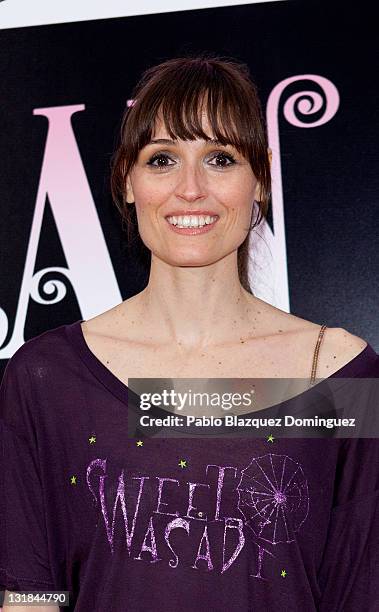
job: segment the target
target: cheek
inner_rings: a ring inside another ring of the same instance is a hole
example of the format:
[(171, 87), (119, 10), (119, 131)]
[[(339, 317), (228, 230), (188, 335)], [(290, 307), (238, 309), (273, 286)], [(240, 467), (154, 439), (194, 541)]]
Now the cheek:
[(142, 222), (154, 213), (154, 210), (156, 206), (157, 199), (152, 193), (144, 191), (145, 192), (137, 192), (135, 196), (135, 202), (138, 221)]
[(135, 191), (135, 199), (137, 207), (142, 211), (147, 212), (152, 212), (164, 203), (167, 199), (168, 195), (167, 186), (166, 187), (162, 185), (151, 187), (145, 184)]
[(231, 217), (236, 219), (243, 220), (250, 217), (252, 212), (254, 199), (252, 195), (245, 192), (240, 191), (240, 193), (235, 195), (232, 201), (231, 200), (227, 206), (228, 210)]
[(215, 193), (217, 193), (220, 201), (225, 203), (229, 209), (235, 212), (240, 212), (244, 209), (249, 208), (253, 201), (257, 182), (254, 176), (252, 179), (251, 173), (243, 171), (236, 173), (232, 180), (228, 177), (225, 178), (225, 181)]
[(161, 198), (159, 193), (150, 190), (148, 191), (144, 190), (144, 192), (138, 193), (136, 196), (136, 210), (139, 229), (144, 235), (154, 230), (154, 228), (158, 227), (155, 222), (158, 215), (158, 212), (165, 200)]
[(230, 220), (230, 228), (235, 230), (239, 234), (240, 232), (245, 233), (248, 231), (251, 223), (253, 204), (252, 203), (244, 202), (239, 206), (235, 206), (231, 207), (229, 214)]

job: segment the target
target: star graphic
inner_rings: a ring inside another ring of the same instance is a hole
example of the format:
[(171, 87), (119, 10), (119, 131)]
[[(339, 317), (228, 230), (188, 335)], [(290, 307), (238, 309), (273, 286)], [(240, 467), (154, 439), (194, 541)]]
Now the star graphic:
[(283, 569), (281, 572), (281, 576), (284, 577), (286, 576), (286, 571)]
[(140, 447), (143, 446), (143, 441), (139, 440), (136, 442), (136, 445)]
[(186, 462), (186, 460), (182, 459), (181, 459), (178, 465), (183, 468), (183, 467), (187, 467)]
[(271, 434), (270, 434), (267, 439), (267, 441), (273, 443), (274, 439), (273, 435)]
[(71, 477), (70, 482), (72, 484), (76, 484), (76, 480), (77, 478), (75, 475)]
[(96, 442), (96, 436), (93, 436), (93, 435), (88, 439), (90, 443), (91, 444)]

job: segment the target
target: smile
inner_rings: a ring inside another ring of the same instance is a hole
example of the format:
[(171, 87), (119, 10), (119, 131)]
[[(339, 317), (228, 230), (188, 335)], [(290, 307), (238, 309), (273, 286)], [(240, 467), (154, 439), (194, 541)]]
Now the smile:
[(213, 216), (209, 215), (185, 215), (183, 216), (172, 216), (166, 217), (166, 219), (172, 229), (177, 232), (192, 235), (209, 231), (213, 228), (219, 217), (216, 215)]

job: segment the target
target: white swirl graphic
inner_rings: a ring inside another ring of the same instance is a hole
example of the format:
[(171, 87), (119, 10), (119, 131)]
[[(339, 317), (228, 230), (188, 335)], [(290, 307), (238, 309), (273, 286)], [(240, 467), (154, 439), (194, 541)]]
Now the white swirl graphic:
[(66, 285), (60, 279), (49, 279), (43, 282), (43, 290), (46, 295), (53, 295), (53, 299), (44, 299), (40, 292), (40, 284), (42, 277), (48, 273), (60, 273), (69, 278), (69, 271), (67, 268), (57, 267), (51, 267), (49, 268), (44, 268), (33, 275), (31, 282), (30, 295), (34, 301), (40, 304), (49, 305), (59, 303), (66, 296), (67, 290)]
[[(272, 151), (272, 165), (271, 169), (272, 183), (272, 195), (273, 233), (265, 221), (262, 225), (261, 232), (268, 247), (274, 264), (267, 273), (262, 275), (263, 282), (267, 282), (268, 273), (272, 277), (273, 288), (270, 296), (264, 284), (256, 292), (263, 298), (285, 311), (290, 312), (288, 284), (287, 259), (286, 250), (282, 176), (280, 154), (279, 116), (280, 101), (287, 88), (297, 82), (310, 81), (317, 91), (308, 88), (290, 95), (283, 105), (283, 113), (286, 120), (292, 125), (302, 128), (315, 128), (327, 123), (333, 118), (339, 107), (340, 99), (338, 91), (334, 84), (326, 78), (316, 74), (303, 74), (290, 77), (278, 83), (271, 92), (268, 99), (266, 111), (269, 147)], [(251, 256), (252, 260), (258, 261), (258, 269), (268, 269), (267, 252), (260, 251), (261, 244), (255, 240), (254, 246), (250, 242)], [(255, 279), (253, 273), (249, 270), (250, 280), (254, 284)]]

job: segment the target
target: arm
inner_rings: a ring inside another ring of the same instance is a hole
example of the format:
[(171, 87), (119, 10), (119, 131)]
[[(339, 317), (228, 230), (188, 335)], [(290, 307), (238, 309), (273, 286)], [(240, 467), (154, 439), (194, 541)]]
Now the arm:
[[(34, 397), (26, 361), (23, 357), (23, 351), (18, 350), (8, 362), (0, 386), (0, 588), (6, 592), (17, 593), (21, 591), (48, 591), (56, 588), (51, 569), (51, 560), (48, 551), (44, 501), (37, 443), (37, 437), (35, 432), (38, 428), (36, 417), (38, 413), (38, 405)], [(4, 609), (14, 610), (15, 606), (5, 605)], [(25, 604), (16, 608), (25, 609)]]
[(378, 609), (377, 585), (379, 580), (379, 439), (358, 439), (342, 440), (335, 496), (335, 504), (331, 512), (326, 545), (318, 574), (318, 581), (322, 595), (318, 608), (318, 612), (354, 612), (361, 610), (372, 612)]

